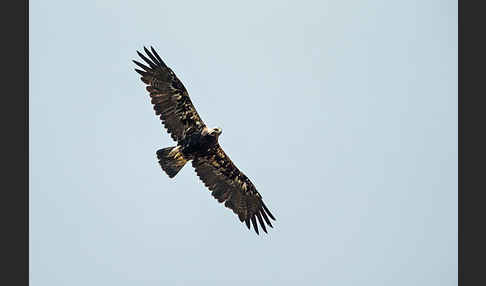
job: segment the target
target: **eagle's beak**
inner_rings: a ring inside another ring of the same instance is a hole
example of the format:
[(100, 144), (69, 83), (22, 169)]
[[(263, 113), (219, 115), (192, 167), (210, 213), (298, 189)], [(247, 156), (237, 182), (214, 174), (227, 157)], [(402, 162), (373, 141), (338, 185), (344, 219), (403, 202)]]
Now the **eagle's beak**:
[(219, 128), (214, 128), (213, 130), (212, 128), (211, 135), (215, 134), (216, 135), (220, 135), (222, 132), (223, 131)]

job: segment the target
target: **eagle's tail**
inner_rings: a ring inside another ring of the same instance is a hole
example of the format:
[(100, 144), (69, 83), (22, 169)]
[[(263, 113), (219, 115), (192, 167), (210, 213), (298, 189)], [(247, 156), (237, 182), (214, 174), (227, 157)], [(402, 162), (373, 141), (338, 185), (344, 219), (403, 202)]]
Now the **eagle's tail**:
[(174, 147), (170, 147), (158, 150), (157, 152), (157, 156), (159, 160), (159, 163), (164, 171), (165, 171), (170, 178), (176, 177), (176, 175), (182, 168), (187, 162), (180, 150), (181, 148), (179, 145)]

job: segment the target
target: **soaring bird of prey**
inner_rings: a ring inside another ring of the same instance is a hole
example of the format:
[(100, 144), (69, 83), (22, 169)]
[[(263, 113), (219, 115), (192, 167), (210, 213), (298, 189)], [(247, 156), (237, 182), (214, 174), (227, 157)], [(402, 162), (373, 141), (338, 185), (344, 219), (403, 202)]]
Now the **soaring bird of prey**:
[(211, 192), (212, 196), (236, 214), (241, 222), (245, 222), (246, 226), (250, 229), (250, 221), (257, 235), (259, 234), (258, 221), (262, 230), (267, 233), (266, 225), (273, 227), (270, 220), (275, 218), (264, 203), (262, 197), (253, 184), (234, 164), (218, 143), (218, 138), (223, 131), (219, 128), (208, 128), (201, 119), (192, 103), (187, 90), (171, 69), (162, 60), (152, 46), (150, 51), (144, 47), (146, 56), (137, 51), (138, 55), (145, 61), (146, 65), (134, 60), (133, 62), (142, 69), (135, 69), (141, 76), (141, 80), (146, 84), (146, 88), (150, 95), (155, 112), (159, 116), (168, 132), (177, 145), (172, 147), (160, 149), (156, 153), (160, 166), (170, 178), (174, 178), (187, 162), (191, 161), (196, 173), (205, 185)]

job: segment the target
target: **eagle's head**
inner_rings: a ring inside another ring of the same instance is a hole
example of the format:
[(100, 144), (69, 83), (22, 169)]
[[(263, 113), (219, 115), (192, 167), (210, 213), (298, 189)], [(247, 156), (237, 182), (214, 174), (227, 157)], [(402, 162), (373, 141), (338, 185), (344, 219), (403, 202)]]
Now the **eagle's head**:
[(222, 129), (217, 127), (215, 128), (213, 128), (209, 130), (209, 135), (212, 136), (217, 137), (215, 138), (220, 137), (218, 136), (222, 133)]

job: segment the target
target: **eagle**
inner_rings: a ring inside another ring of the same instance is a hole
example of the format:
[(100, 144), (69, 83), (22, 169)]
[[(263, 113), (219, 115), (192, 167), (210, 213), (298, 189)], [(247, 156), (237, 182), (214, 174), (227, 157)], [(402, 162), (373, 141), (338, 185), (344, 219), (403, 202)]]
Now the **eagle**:
[(155, 113), (161, 120), (165, 128), (173, 140), (177, 142), (176, 146), (160, 149), (156, 151), (158, 162), (163, 170), (170, 178), (174, 178), (187, 162), (191, 161), (197, 175), (217, 201), (233, 211), (238, 217), (241, 222), (245, 222), (247, 228), (251, 230), (250, 221), (255, 232), (259, 235), (259, 226), (267, 233), (266, 225), (273, 227), (270, 219), (275, 221), (275, 218), (264, 203), (262, 197), (253, 184), (245, 174), (239, 170), (224, 151), (218, 142), (218, 138), (223, 133), (221, 128), (208, 128), (199, 115), (191, 101), (188, 92), (182, 83), (174, 73), (164, 62), (152, 46), (150, 50), (144, 47), (145, 55), (137, 51), (138, 56), (145, 61), (145, 65), (135, 60), (132, 61), (141, 69), (135, 68), (136, 72), (141, 75), (141, 81), (146, 84), (146, 89), (149, 93)]

